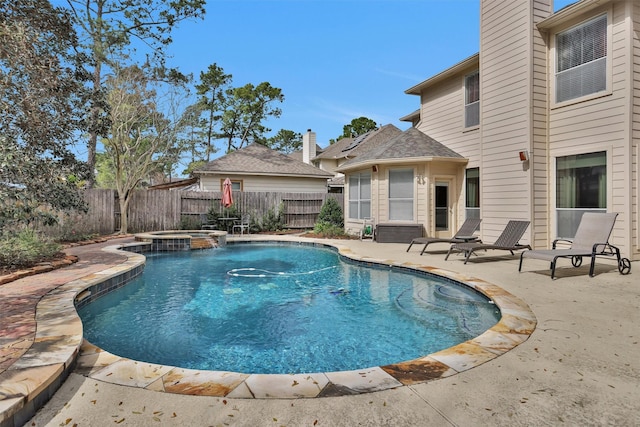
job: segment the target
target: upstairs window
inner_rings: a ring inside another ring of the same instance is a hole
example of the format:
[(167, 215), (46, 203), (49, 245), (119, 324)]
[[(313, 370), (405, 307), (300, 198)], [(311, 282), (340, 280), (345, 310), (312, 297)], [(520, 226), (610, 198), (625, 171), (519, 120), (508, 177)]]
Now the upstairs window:
[(607, 14), (592, 19), (556, 35), (556, 64), (555, 89), (556, 103), (566, 101), (606, 90), (607, 60)]
[(480, 101), (479, 72), (475, 72), (465, 77), (465, 127), (471, 127), (479, 125)]

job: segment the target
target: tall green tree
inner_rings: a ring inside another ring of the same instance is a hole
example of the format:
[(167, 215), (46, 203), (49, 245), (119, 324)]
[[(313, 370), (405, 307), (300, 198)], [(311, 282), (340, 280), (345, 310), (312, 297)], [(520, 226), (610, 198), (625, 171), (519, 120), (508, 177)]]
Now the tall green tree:
[(361, 117), (354, 119), (348, 124), (343, 126), (343, 133), (334, 140), (330, 140), (331, 144), (341, 139), (346, 138), (354, 138), (358, 136), (362, 135), (370, 131), (378, 129), (378, 125), (371, 119), (364, 117)]
[[(205, 163), (204, 159), (207, 153), (206, 147), (203, 142), (207, 137), (207, 122), (202, 116), (204, 112), (201, 104), (197, 102), (188, 106), (182, 114), (181, 125), (179, 132), (177, 136), (178, 144), (182, 147), (181, 160), (187, 160), (188, 167), (182, 171), (182, 175), (190, 175), (192, 171)], [(216, 151), (215, 144), (212, 149), (212, 153)]]
[(146, 179), (153, 174), (166, 168), (167, 163), (173, 162), (176, 138), (180, 125), (179, 105), (183, 102), (177, 95), (184, 92), (183, 88), (177, 85), (157, 87), (158, 82), (150, 78), (145, 69), (137, 66), (133, 66), (121, 69), (116, 69), (114, 74), (109, 77), (106, 82), (110, 119), (111, 124), (108, 136), (102, 140), (105, 152), (113, 166), (115, 185), (119, 198), (121, 217), (121, 233), (128, 233), (128, 210), (133, 191)]
[(265, 134), (271, 131), (262, 123), (270, 117), (280, 117), (281, 109), (273, 105), (277, 102), (285, 102), (281, 89), (273, 87), (267, 82), (263, 82), (255, 86), (251, 84), (226, 90), (223, 105), (223, 112), (221, 120), (220, 138), (226, 140), (226, 152), (239, 149), (253, 142), (265, 144), (266, 140)]
[(104, 134), (108, 126), (108, 114), (102, 101), (105, 93), (105, 68), (120, 66), (123, 60), (136, 52), (136, 46), (148, 49), (147, 61), (164, 69), (165, 49), (171, 42), (171, 31), (183, 20), (204, 17), (206, 0), (173, 0), (168, 2), (161, 0), (67, 0), (74, 23), (82, 36), (83, 45), (90, 52), (93, 68), (92, 75), (93, 101), (87, 146), (88, 152), (88, 165), (92, 171), (94, 167), (98, 136)]
[(78, 189), (78, 182), (88, 177), (88, 169), (83, 162), (78, 161), (70, 149), (75, 133), (84, 130), (85, 83), (88, 76), (82, 65), (87, 60), (76, 52), (77, 42), (76, 34), (65, 11), (52, 6), (48, 0), (0, 0), (0, 229), (5, 230), (29, 225), (35, 221), (47, 224), (55, 223), (59, 212), (86, 208)]
[(290, 130), (282, 129), (281, 128), (275, 136), (268, 138), (265, 145), (277, 151), (287, 154), (294, 152), (294, 151), (302, 149), (303, 138), (302, 134)]
[(200, 81), (195, 87), (199, 97), (198, 102), (202, 114), (200, 117), (205, 125), (206, 139), (204, 145), (205, 157), (202, 159), (209, 163), (212, 154), (217, 151), (214, 142), (216, 138), (214, 131), (215, 122), (219, 122), (222, 116), (221, 110), (224, 103), (224, 95), (232, 80), (232, 74), (225, 74), (223, 69), (214, 63), (208, 66), (207, 72), (201, 72), (200, 77)]

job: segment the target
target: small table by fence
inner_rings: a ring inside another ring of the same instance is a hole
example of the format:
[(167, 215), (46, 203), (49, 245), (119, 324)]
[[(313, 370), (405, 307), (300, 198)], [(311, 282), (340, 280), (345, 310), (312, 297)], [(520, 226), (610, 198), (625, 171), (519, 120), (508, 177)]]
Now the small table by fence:
[[(236, 217), (220, 217), (222, 218), (218, 218), (218, 221), (222, 223), (224, 226), (225, 230), (229, 233), (231, 233), (234, 222), (239, 219)], [(218, 228), (214, 225), (210, 224), (205, 224), (200, 227), (203, 229), (210, 230)]]
[(225, 228), (227, 232), (232, 234), (232, 228), (235, 221), (239, 219), (240, 218), (234, 217), (220, 217), (222, 218), (218, 218), (218, 220), (225, 224)]

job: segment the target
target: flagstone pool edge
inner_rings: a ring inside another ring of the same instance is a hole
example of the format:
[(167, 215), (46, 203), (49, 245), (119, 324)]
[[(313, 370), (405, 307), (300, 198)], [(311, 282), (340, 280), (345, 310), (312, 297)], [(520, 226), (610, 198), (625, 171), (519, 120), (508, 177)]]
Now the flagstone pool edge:
[[(10, 420), (27, 419), (53, 395), (72, 370), (96, 380), (170, 393), (238, 398), (266, 398), (289, 399), (340, 396), (380, 391), (447, 377), (483, 364), (514, 348), (528, 339), (536, 326), (536, 317), (525, 302), (499, 287), (479, 279), (425, 265), (359, 256), (339, 243), (327, 243), (306, 239), (300, 243), (336, 248), (340, 255), (353, 261), (434, 274), (465, 284), (489, 297), (501, 311), (502, 317), (498, 323), (479, 336), (450, 348), (412, 360), (384, 366), (351, 371), (287, 375), (277, 374), (247, 374), (218, 371), (199, 371), (140, 362), (118, 357), (100, 349), (83, 340), (81, 323), (76, 311), (76, 306), (125, 284), (144, 270), (145, 257), (135, 252), (143, 242), (124, 245), (115, 245), (102, 249), (126, 255), (128, 259), (119, 265), (64, 284), (46, 294), (38, 305), (36, 312), (37, 331), (34, 343), (21, 359), (11, 366), (0, 387), (0, 427), (10, 426)], [(292, 244), (290, 240), (269, 239), (260, 242), (282, 242)], [(235, 242), (252, 242), (250, 237)]]

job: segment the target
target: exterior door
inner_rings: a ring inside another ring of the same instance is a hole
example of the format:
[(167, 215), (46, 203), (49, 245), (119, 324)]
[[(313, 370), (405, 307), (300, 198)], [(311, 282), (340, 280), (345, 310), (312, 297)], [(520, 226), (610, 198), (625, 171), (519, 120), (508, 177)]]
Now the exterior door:
[(435, 231), (436, 237), (446, 238), (452, 236), (451, 225), (451, 214), (452, 210), (450, 200), (451, 200), (450, 193), (450, 181), (441, 181), (439, 180), (435, 182), (434, 203), (434, 210), (433, 215), (435, 223)]

